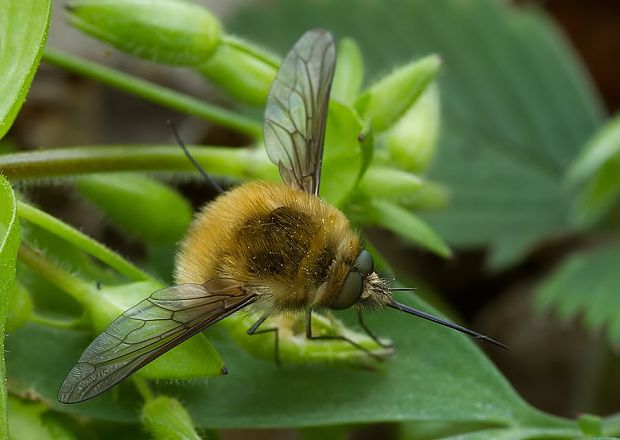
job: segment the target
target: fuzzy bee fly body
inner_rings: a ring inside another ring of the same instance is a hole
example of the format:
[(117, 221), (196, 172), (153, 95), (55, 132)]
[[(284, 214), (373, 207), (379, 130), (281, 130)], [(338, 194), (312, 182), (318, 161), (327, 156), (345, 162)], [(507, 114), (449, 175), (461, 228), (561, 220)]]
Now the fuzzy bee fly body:
[[(465, 328), (396, 302), (392, 297), (389, 282), (375, 274), (372, 256), (362, 248), (360, 239), (342, 212), (319, 198), (319, 190), (327, 111), (336, 58), (334, 41), (330, 33), (321, 29), (305, 32), (283, 60), (268, 96), (264, 124), (264, 142), (269, 157), (278, 167), (284, 184), (253, 182), (244, 184), (220, 196), (199, 213), (182, 243), (177, 258), (175, 277), (176, 285), (158, 291), (125, 312), (108, 326), (86, 349), (61, 386), (58, 397), (61, 402), (70, 403), (83, 401), (102, 393), (167, 351), (220, 320), (249, 306), (264, 314), (248, 331), (248, 335), (275, 331), (277, 356), (277, 328), (258, 330), (268, 317), (285, 312), (306, 312), (306, 336), (310, 339), (341, 339), (372, 355), (353, 341), (341, 336), (312, 336), (311, 319), (312, 310), (390, 307), (443, 325), (501, 346), (498, 342)], [(362, 326), (376, 342), (381, 342), (370, 333), (359, 317)]]
[(362, 249), (359, 236), (353, 231), (347, 219), (340, 211), (313, 195), (280, 184), (261, 182), (253, 182), (241, 186), (220, 197), (201, 211), (180, 248), (176, 277), (177, 284), (197, 283), (214, 278), (233, 279), (260, 295), (256, 304), (268, 311), (296, 311), (311, 308), (347, 308), (359, 301), (372, 305), (385, 305), (391, 299), (387, 286), (372, 270), (372, 262), (358, 269), (356, 265), (361, 255), (367, 260), (372, 258)]

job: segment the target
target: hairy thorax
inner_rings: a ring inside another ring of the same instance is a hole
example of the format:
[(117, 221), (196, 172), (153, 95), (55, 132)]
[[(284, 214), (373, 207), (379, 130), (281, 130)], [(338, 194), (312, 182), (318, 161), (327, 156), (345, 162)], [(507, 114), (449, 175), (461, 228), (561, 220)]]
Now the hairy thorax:
[(199, 212), (181, 245), (177, 260), (176, 283), (201, 283), (214, 278), (228, 278), (236, 280), (259, 295), (275, 310), (294, 310), (311, 306), (327, 306), (340, 289), (349, 270), (361, 250), (359, 237), (352, 231), (347, 219), (340, 211), (312, 195), (292, 189), (285, 185), (265, 182), (251, 182), (238, 187), (222, 195)]

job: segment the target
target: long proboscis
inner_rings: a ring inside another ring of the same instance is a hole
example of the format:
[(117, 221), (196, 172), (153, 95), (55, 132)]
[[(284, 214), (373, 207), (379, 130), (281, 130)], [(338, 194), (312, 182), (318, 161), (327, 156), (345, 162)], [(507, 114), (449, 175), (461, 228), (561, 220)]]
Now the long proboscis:
[(488, 342), (507, 350), (509, 349), (507, 346), (487, 336), (448, 321), (439, 318), (435, 316), (392, 300), (392, 301), (388, 306), (392, 308), (430, 321), (447, 327), (458, 331), (483, 341)]

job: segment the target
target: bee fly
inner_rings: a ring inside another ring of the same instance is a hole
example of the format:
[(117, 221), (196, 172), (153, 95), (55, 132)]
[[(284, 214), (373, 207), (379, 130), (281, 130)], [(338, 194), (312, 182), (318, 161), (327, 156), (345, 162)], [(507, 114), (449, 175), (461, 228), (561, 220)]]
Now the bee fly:
[[(277, 353), (278, 329), (259, 329), (267, 317), (288, 312), (305, 312), (307, 321), (306, 334), (309, 339), (342, 339), (367, 352), (345, 336), (318, 336), (311, 334), (311, 313), (317, 310), (354, 308), (358, 310), (389, 307), (432, 321), (505, 348), (491, 338), (399, 303), (393, 299), (389, 281), (376, 275), (372, 256), (362, 248), (360, 238), (341, 211), (320, 199), (319, 190), (328, 102), (335, 65), (335, 45), (331, 34), (324, 30), (312, 30), (303, 35), (284, 59), (269, 93), (264, 120), (264, 141), (269, 158), (277, 165), (284, 184), (261, 182), (246, 183), (218, 197), (197, 215), (180, 247), (175, 274), (176, 285), (158, 291), (125, 312), (89, 345), (62, 384), (58, 397), (61, 402), (70, 403), (86, 400), (105, 391), (162, 354), (222, 319), (249, 306), (255, 311), (262, 312), (262, 317), (248, 330), (248, 334), (275, 332)], [(377, 341), (364, 324), (360, 321), (367, 334)]]

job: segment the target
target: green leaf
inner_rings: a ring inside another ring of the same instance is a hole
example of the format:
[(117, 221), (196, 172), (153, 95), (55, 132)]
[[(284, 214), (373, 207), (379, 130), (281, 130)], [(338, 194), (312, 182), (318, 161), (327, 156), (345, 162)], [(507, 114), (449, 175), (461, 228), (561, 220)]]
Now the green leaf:
[(594, 437), (598, 437), (602, 435), (602, 428), (601, 423), (602, 421), (600, 417), (594, 415), (588, 414), (584, 414), (578, 417), (578, 425), (582, 431), (585, 436)]
[(568, 172), (567, 177), (568, 181), (574, 184), (582, 181), (590, 177), (604, 164), (614, 157), (620, 156), (620, 116), (616, 116), (605, 124), (588, 142), (575, 160)]
[(6, 0), (0, 0), (0, 51), (0, 139), (4, 136), (9, 129), (24, 101), (40, 60), (47, 36), (49, 21), (51, 0), (24, 0), (20, 1)]
[(519, 426), (506, 429), (490, 429), (465, 433), (458, 435), (445, 437), (441, 437), (441, 440), (526, 440), (549, 439), (580, 439), (579, 433), (572, 429), (550, 429), (522, 427)]
[(43, 404), (39, 402), (27, 402), (14, 397), (9, 397), (9, 404), (10, 433), (8, 437), (9, 440), (38, 439), (36, 440), (77, 440), (76, 436), (53, 417), (45, 417), (48, 412), (48, 408)]
[(505, 428), (490, 428), (477, 423), (448, 423), (426, 422), (413, 422), (400, 425), (398, 440), (429, 440), (433, 439), (452, 440), (529, 440), (546, 438), (551, 439), (574, 439), (579, 438), (579, 432), (576, 428), (562, 427), (551, 428), (547, 427), (540, 427), (522, 426), (518, 424)]
[[(520, 424), (550, 429), (577, 429), (574, 423), (542, 414), (531, 408), (520, 398), (470, 338), (446, 328), (390, 310), (365, 314), (366, 324), (379, 336), (394, 339), (396, 354), (381, 370), (370, 371), (285, 364), (279, 367), (271, 361), (257, 359), (226, 338), (217, 337), (219, 328), (209, 330), (229, 369), (229, 374), (222, 377), (173, 385), (159, 384), (161, 392), (179, 397), (198, 426), (216, 428), (281, 427), (319, 426), (411, 420), (444, 421), (451, 423), (474, 422), (489, 428)], [(135, 420), (135, 400), (125, 392), (122, 399), (114, 399), (114, 393), (108, 393), (85, 404), (61, 406), (54, 402), (58, 384), (90, 337), (75, 331), (60, 330), (30, 325), (19, 330), (11, 337), (8, 356), (12, 384), (28, 384), (56, 409), (78, 415), (122, 421)], [(401, 294), (397, 300), (433, 313), (438, 313), (421, 302)], [(50, 367), (43, 369), (37, 367), (44, 363)], [(347, 319), (355, 317), (342, 313)]]
[(566, 177), (569, 184), (573, 186), (586, 183), (579, 193), (574, 211), (575, 218), (578, 224), (588, 226), (593, 224), (607, 213), (617, 204), (620, 194), (620, 116), (616, 116), (604, 125), (588, 142), (569, 170)]
[(536, 294), (536, 305), (540, 310), (552, 309), (563, 319), (571, 319), (578, 315), (583, 316), (583, 322), (587, 328), (598, 331), (604, 328), (611, 345), (620, 343), (620, 296), (617, 292), (620, 288), (620, 272), (617, 265), (620, 260), (620, 244), (614, 243), (597, 249), (576, 253), (565, 260), (539, 287)]
[[(441, 53), (444, 68), (439, 78), (443, 116), (439, 148), (428, 177), (447, 186), (453, 195), (447, 210), (425, 217), (432, 226), (451, 246), (466, 247), (490, 246), (490, 264), (499, 267), (513, 264), (543, 238), (571, 230), (569, 211), (571, 196), (563, 183), (565, 169), (602, 120), (602, 111), (596, 95), (571, 49), (546, 16), (539, 10), (514, 7), (511, 2), (491, 0), (449, 0), (434, 2), (423, 0), (394, 0), (387, 2), (360, 2), (352, 0), (329, 0), (318, 3), (310, 0), (275, 0), (270, 8), (247, 7), (228, 27), (271, 47), (285, 50), (287, 42), (318, 23), (336, 33), (353, 37), (363, 50), (368, 77), (376, 77), (393, 67), (429, 53)], [(351, 11), (355, 11), (356, 20), (351, 20)]]
[(6, 382), (6, 373), (4, 353), (4, 339), (8, 302), (15, 288), (16, 257), (20, 241), (20, 226), (17, 218), (16, 203), (15, 197), (11, 187), (4, 177), (0, 175), (0, 219), (0, 437), (5, 439), (8, 435), (7, 428), (7, 405)]
[(372, 199), (364, 209), (364, 213), (367, 223), (381, 226), (426, 248), (443, 257), (449, 257), (451, 253), (450, 249), (438, 235), (421, 219), (409, 211), (391, 202), (377, 199)]
[(578, 193), (573, 208), (573, 214), (575, 222), (579, 225), (585, 227), (590, 227), (602, 220), (608, 215), (613, 223), (613, 210), (618, 204), (620, 197), (620, 156), (609, 160), (601, 166)]
[[(7, 342), (7, 361), (10, 392), (27, 395), (41, 400), (51, 408), (65, 411), (80, 407), (78, 412), (96, 417), (128, 422), (135, 421), (136, 409), (143, 403), (132, 384), (121, 385), (114, 390), (90, 401), (79, 405), (67, 406), (60, 403), (56, 397), (60, 386), (67, 373), (75, 363), (84, 349), (93, 339), (92, 332), (53, 328), (39, 325), (29, 324), (13, 332)], [(122, 398), (118, 397), (122, 391)]]
[[(192, 210), (189, 202), (176, 191), (168, 186), (148, 177), (136, 175), (114, 175), (90, 175), (80, 177), (77, 182), (77, 187), (80, 193), (105, 212), (111, 221), (122, 230), (134, 237), (153, 244), (171, 244), (177, 242), (182, 236), (188, 227), (192, 217)], [(167, 216), (166, 213), (175, 213)]]
[(620, 414), (614, 414), (614, 415), (604, 418), (602, 422), (602, 428), (604, 435), (609, 436), (616, 436), (616, 437), (620, 436)]

